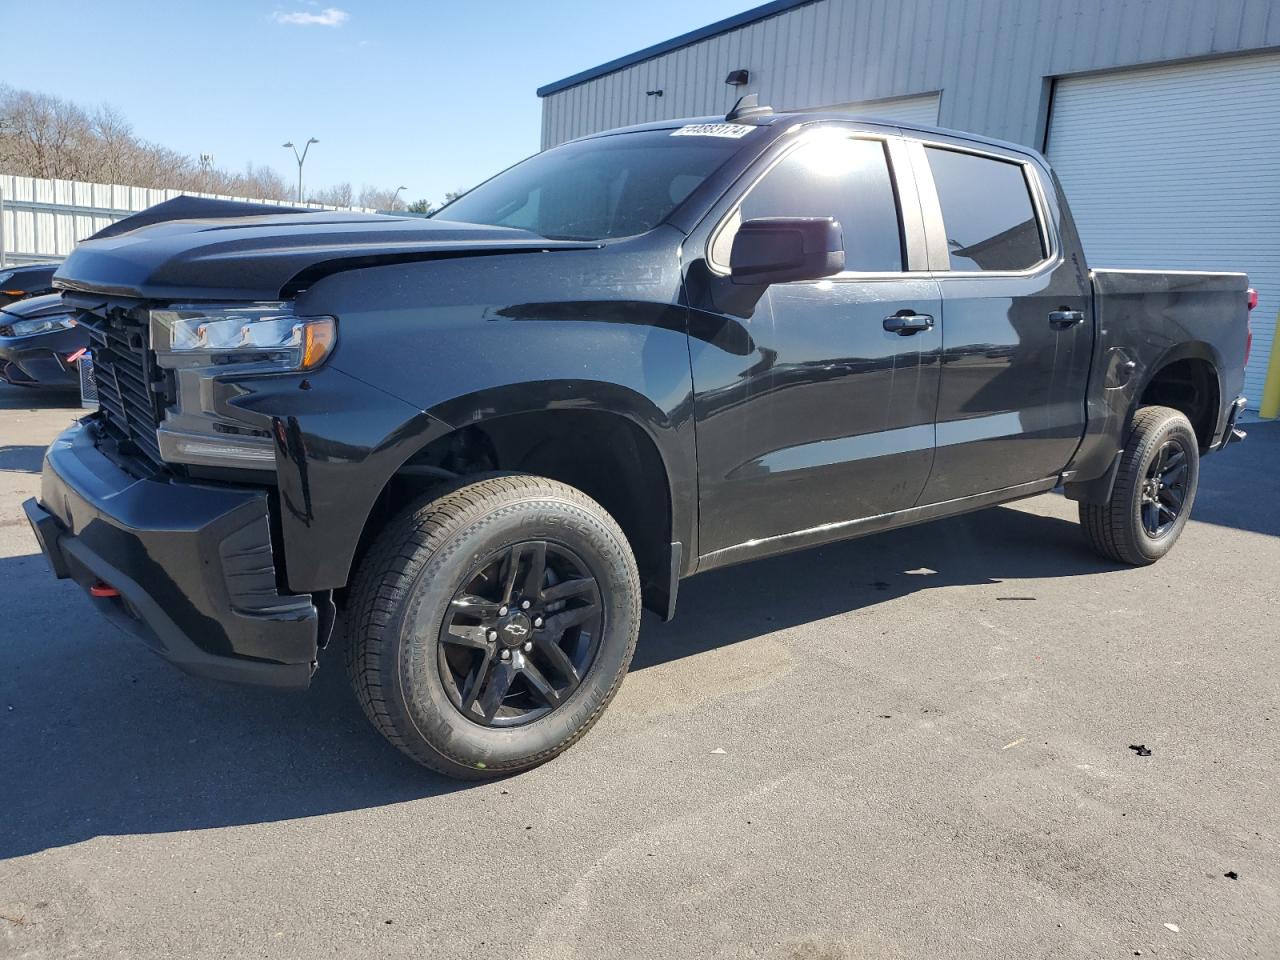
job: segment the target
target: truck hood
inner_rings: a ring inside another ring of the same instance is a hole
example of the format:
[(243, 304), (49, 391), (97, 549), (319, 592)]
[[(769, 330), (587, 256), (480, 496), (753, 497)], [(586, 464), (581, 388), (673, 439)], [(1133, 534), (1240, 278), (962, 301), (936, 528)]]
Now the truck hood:
[(414, 260), (505, 253), (599, 248), (596, 242), (551, 240), (520, 229), (341, 211), (322, 211), (181, 196), (110, 225), (79, 244), (53, 277), (55, 286), (68, 290), (142, 299), (216, 299), (269, 301), (291, 296), (320, 277), (346, 269)]

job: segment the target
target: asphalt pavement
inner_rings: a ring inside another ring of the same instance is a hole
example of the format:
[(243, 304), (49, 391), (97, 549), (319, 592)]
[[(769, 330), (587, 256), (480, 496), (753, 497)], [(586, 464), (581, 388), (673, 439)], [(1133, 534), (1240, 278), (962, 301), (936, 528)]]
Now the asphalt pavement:
[(1251, 424), (1248, 442), (1205, 461), (1195, 514), (1174, 554), (1149, 569), (1125, 569), (1096, 558), (1082, 540), (1072, 504), (1053, 494), (960, 518), (707, 574), (684, 583), (674, 623), (646, 618), (632, 672), (596, 729), (562, 758), (525, 775), (479, 785), (454, 783), (412, 765), (371, 730), (347, 688), (339, 648), (325, 651), (311, 691), (289, 695), (188, 679), (97, 617), (77, 586), (52, 579), (19, 509), (38, 488), (42, 448), (79, 410), (0, 386), (0, 958), (302, 957), (769, 958), (804, 960), (1003, 958), (1280, 958), (1280, 423)]

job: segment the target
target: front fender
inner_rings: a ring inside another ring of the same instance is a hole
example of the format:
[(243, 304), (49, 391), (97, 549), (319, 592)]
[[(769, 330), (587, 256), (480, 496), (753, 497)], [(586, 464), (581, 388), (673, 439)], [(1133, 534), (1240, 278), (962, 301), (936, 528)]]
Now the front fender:
[(449, 431), (449, 425), (386, 392), (330, 367), (305, 376), (276, 376), (217, 384), (215, 401), (228, 416), (270, 432), (276, 443), (276, 468), (280, 525), (288, 587), (298, 593), (345, 587), (364, 525), (387, 480), (416, 450)]

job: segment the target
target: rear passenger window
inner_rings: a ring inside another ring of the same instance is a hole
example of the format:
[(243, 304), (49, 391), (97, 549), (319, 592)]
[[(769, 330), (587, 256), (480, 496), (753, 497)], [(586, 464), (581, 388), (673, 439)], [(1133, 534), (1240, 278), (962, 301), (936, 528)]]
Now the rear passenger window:
[(846, 270), (858, 272), (900, 272), (903, 268), (902, 239), (897, 205), (883, 141), (834, 136), (817, 139), (795, 149), (776, 165), (751, 189), (741, 204), (739, 217), (715, 241), (712, 258), (718, 263), (727, 265), (733, 235), (742, 220), (779, 217), (832, 217), (841, 224), (846, 255)]
[(951, 271), (1017, 271), (1032, 267), (1047, 256), (1026, 177), (1020, 164), (940, 148), (926, 147), (945, 226)]

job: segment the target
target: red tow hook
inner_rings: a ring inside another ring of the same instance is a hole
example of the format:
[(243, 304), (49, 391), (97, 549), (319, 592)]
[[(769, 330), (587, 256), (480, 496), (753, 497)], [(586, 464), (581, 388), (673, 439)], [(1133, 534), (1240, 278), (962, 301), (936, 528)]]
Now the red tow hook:
[(120, 592), (117, 589), (102, 581), (99, 581), (90, 586), (89, 591), (90, 595), (97, 598), (116, 598), (120, 596)]

